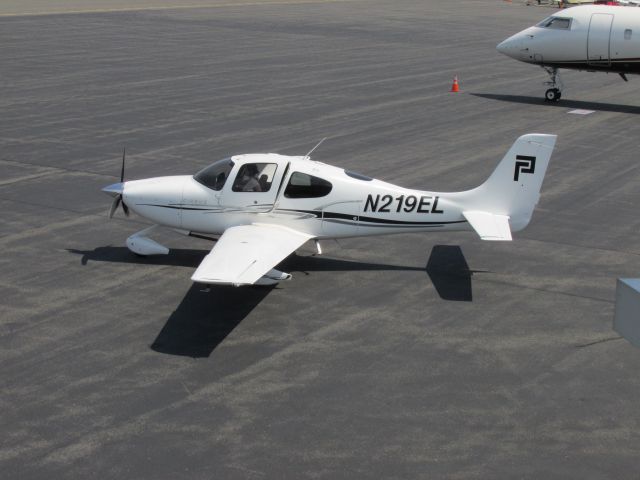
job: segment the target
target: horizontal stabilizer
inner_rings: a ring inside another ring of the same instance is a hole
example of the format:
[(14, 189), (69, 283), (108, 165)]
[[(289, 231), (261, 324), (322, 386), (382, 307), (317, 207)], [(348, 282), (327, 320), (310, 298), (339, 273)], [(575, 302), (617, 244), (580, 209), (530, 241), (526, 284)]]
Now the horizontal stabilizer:
[(511, 241), (512, 239), (509, 223), (509, 216), (503, 215), (498, 215), (480, 211), (466, 211), (462, 213), (469, 223), (478, 234), (482, 240), (493, 241)]

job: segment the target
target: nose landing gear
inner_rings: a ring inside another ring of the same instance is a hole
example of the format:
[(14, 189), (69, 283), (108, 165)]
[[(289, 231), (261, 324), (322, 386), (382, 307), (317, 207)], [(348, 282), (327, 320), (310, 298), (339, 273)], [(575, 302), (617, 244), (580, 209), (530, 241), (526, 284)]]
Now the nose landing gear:
[(560, 100), (562, 93), (563, 84), (559, 73), (557, 68), (544, 66), (542, 68), (546, 71), (550, 78), (551, 79), (543, 84), (552, 87), (545, 91), (545, 100), (551, 102)]
[(561, 98), (561, 92), (559, 89), (555, 88), (550, 88), (552, 89), (548, 89), (545, 93), (545, 100), (550, 102), (557, 101)]

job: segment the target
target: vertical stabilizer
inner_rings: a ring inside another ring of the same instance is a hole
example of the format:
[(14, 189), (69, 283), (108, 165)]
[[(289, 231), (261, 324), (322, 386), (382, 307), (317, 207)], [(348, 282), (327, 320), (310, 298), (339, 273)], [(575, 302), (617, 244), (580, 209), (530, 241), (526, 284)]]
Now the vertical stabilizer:
[(463, 212), (471, 213), (480, 212), (497, 216), (505, 216), (509, 218), (509, 224), (511, 231), (518, 231), (524, 228), (529, 223), (534, 209), (538, 201), (541, 187), (556, 140), (556, 135), (540, 134), (527, 134), (518, 138), (491, 175), (484, 183), (477, 188), (464, 193), (463, 206)]

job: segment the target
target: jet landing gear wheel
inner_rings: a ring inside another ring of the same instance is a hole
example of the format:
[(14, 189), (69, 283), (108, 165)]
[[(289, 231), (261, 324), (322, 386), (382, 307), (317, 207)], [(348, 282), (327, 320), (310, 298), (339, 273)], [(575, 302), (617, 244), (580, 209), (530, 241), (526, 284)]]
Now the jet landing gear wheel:
[(551, 102), (558, 101), (561, 97), (561, 93), (563, 85), (558, 69), (554, 67), (542, 66), (542, 67), (549, 76), (551, 80), (544, 82), (548, 87), (552, 87), (545, 91), (545, 100)]
[(545, 93), (545, 100), (550, 102), (554, 102), (560, 100), (561, 96), (561, 92), (559, 89), (555, 88), (550, 88), (552, 89), (548, 89)]

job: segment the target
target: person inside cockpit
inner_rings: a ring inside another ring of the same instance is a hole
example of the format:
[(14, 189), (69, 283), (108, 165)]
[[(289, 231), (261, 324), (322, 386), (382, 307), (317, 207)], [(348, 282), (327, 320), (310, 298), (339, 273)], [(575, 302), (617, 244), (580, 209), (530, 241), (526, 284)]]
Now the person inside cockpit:
[(258, 177), (259, 173), (256, 164), (249, 163), (241, 167), (233, 189), (234, 191), (251, 192), (261, 192), (262, 188)]

